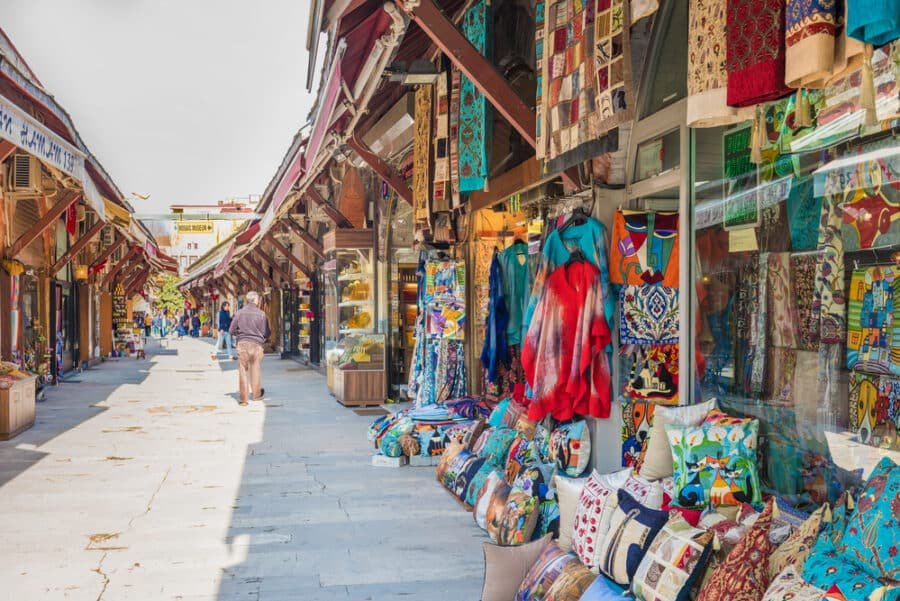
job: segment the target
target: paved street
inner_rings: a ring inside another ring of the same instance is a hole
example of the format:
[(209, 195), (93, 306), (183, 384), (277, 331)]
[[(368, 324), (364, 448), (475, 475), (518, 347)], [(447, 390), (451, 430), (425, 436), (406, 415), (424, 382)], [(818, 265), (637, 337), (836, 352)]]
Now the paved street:
[(0, 575), (4, 598), (17, 601), (71, 600), (218, 600), (421, 599), (474, 600), (480, 596), (483, 536), (470, 517), (435, 481), (433, 468), (373, 468), (364, 431), (372, 417), (362, 417), (336, 403), (326, 390), (324, 377), (295, 363), (267, 356), (263, 368), (268, 400), (243, 409), (236, 404), (236, 364), (213, 362), (207, 341), (173, 341), (146, 360), (112, 360), (48, 392), (47, 401), (39, 404), (36, 426), (12, 441), (0, 443), (0, 540), (4, 541)]

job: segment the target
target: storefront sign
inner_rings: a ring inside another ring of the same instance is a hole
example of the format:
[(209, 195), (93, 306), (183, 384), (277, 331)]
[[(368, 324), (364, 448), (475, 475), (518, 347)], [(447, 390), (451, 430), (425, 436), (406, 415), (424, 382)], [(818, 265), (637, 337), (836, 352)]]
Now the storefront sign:
[(177, 232), (183, 234), (211, 234), (214, 230), (213, 223), (210, 221), (177, 221), (175, 224)]
[(727, 131), (723, 136), (723, 196), (727, 199), (723, 208), (723, 224), (725, 229), (737, 229), (755, 227), (759, 222), (759, 207), (754, 188), (755, 180), (755, 167), (750, 159), (751, 128), (749, 126)]
[(5, 99), (0, 96), (0, 137), (12, 143), (46, 163), (83, 182), (85, 178), (84, 167), (84, 155), (60, 137), (28, 116)]

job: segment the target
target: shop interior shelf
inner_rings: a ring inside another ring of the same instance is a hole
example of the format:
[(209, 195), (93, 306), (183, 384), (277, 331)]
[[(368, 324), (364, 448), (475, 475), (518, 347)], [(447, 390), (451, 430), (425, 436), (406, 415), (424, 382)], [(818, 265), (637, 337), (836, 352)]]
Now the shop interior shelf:
[(370, 299), (365, 300), (361, 300), (343, 301), (339, 303), (338, 307), (351, 307), (366, 306), (372, 304), (373, 301)]

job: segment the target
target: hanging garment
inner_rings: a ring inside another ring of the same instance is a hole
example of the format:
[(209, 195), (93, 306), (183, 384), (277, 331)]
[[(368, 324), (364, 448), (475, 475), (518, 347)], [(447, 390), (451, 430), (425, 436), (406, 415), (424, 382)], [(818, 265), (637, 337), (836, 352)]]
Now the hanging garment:
[(900, 11), (896, 0), (847, 0), (847, 31), (849, 36), (864, 43), (878, 47), (900, 38)]
[(688, 94), (686, 102), (687, 120), (688, 127), (715, 127), (737, 123), (752, 118), (752, 109), (741, 109), (729, 106), (727, 102), (727, 85), (728, 75), (726, 57), (726, 12), (727, 0), (690, 0), (688, 34)]
[(415, 117), (413, 147), (413, 180), (412, 185), (414, 212), (414, 218), (417, 225), (430, 230), (430, 216), (429, 199), (431, 151), (432, 87), (428, 85), (420, 85), (415, 93)]
[(797, 348), (801, 350), (812, 351), (817, 350), (819, 339), (819, 320), (814, 318), (813, 309), (815, 290), (816, 268), (822, 257), (822, 253), (791, 254), (790, 263), (790, 279), (793, 290), (796, 314)]
[(503, 287), (503, 295), (509, 318), (506, 333), (506, 342), (510, 345), (520, 345), (526, 330), (523, 325), (524, 316), (527, 309), (531, 287), (531, 282), (527, 244), (516, 242), (498, 255)]
[(486, 320), (484, 342), (480, 357), (482, 365), (486, 372), (486, 378), (488, 382), (496, 382), (498, 377), (498, 366), (503, 365), (509, 366), (510, 362), (507, 340), (507, 329), (509, 318), (504, 298), (501, 265), (499, 253), (495, 253), (491, 263), (489, 281), (489, 291), (488, 314)]
[(613, 242), (610, 250), (611, 282), (619, 284), (639, 285), (646, 284), (660, 284), (675, 289), (679, 286), (679, 254), (678, 213), (671, 213), (618, 210), (615, 215), (613, 229)]
[(449, 74), (445, 70), (439, 74), (434, 91), (434, 142), (433, 148), (434, 164), (432, 206), (434, 212), (450, 211), (450, 196), (448, 184), (450, 177), (450, 163), (448, 137), (449, 133)]
[[(492, 116), (490, 104), (469, 78), (462, 76), (460, 87), (459, 128), (458, 136), (459, 144), (459, 160), (460, 192), (470, 192), (484, 189), (487, 182), (489, 163), (488, 157)], [(465, 36), (483, 56), (490, 58), (492, 26), (491, 4), (486, 0), (476, 0), (464, 15), (462, 26)]]
[(774, 252), (768, 253), (767, 278), (768, 276), (767, 290), (769, 339), (768, 346), (793, 349), (797, 347), (796, 320), (797, 315), (795, 301), (796, 297), (792, 287), (790, 268), (790, 254), (785, 252)]
[(603, 350), (611, 341), (611, 334), (602, 310), (602, 298), (598, 268), (586, 261), (574, 261), (558, 268), (547, 277), (542, 296), (537, 306), (522, 349), (522, 361), (526, 376), (533, 393), (529, 413), (529, 419), (540, 420), (548, 414), (559, 420), (571, 419), (576, 415), (606, 418), (610, 413), (611, 380), (608, 357)]
[(780, 98), (793, 91), (785, 83), (784, 43), (785, 21), (785, 0), (728, 0), (727, 11), (727, 41), (726, 45), (728, 77), (727, 86), (727, 104), (734, 107), (745, 107)]

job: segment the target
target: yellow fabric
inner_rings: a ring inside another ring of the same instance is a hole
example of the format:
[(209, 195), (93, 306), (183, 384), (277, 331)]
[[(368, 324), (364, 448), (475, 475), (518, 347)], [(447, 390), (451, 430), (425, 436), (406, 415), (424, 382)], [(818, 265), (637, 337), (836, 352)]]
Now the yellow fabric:
[(127, 227), (131, 221), (131, 214), (128, 210), (113, 202), (105, 198), (104, 199), (104, 205), (107, 218), (109, 222), (118, 224)]

